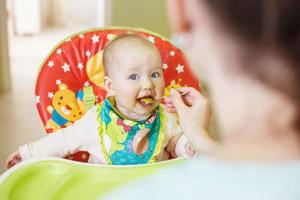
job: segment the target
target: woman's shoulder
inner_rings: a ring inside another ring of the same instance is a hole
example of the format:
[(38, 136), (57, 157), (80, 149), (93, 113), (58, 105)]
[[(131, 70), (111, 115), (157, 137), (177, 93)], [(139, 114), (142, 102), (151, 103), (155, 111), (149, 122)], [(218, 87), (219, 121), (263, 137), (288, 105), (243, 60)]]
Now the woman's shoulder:
[(125, 188), (120, 189), (118, 194), (124, 197), (129, 197), (133, 194), (154, 198), (183, 199), (224, 199), (228, 200), (235, 199), (242, 199), (246, 200), (255, 199), (262, 199), (271, 200), (276, 199), (283, 200), (287, 199), (292, 200), (300, 199), (300, 161), (276, 163), (272, 162), (236, 162), (215, 160), (207, 157), (201, 157), (160, 171), (158, 174), (149, 177), (134, 184), (129, 185), (126, 189), (130, 188), (130, 193), (126, 192)]

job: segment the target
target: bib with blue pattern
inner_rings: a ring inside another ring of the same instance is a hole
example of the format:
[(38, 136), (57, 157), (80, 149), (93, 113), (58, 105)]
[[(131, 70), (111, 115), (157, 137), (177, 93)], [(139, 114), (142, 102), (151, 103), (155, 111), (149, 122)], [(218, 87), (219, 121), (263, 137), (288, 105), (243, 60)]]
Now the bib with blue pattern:
[[(101, 149), (108, 164), (119, 165), (142, 164), (153, 162), (155, 162), (157, 155), (161, 152), (162, 148), (162, 143), (164, 134), (164, 130), (165, 118), (164, 111), (161, 105), (156, 108), (154, 113), (147, 119), (142, 121), (134, 121), (126, 118), (116, 111), (110, 100), (107, 97), (102, 103), (98, 105), (98, 122), (100, 123), (99, 130), (100, 141)], [(134, 151), (133, 146), (133, 142), (136, 135), (144, 129), (146, 129), (149, 131), (145, 137), (147, 137), (147, 148), (143, 152), (138, 154)], [(110, 143), (109, 148), (105, 143), (109, 137)]]

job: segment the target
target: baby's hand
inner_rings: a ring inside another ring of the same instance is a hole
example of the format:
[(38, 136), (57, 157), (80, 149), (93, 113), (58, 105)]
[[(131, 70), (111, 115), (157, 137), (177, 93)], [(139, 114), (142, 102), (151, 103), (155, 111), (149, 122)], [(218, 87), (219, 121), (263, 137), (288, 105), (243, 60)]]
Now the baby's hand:
[(7, 159), (6, 161), (6, 165), (7, 169), (11, 168), (12, 167), (18, 163), (22, 161), (21, 155), (20, 155), (19, 151), (15, 151), (17, 152), (14, 152), (11, 154), (10, 155)]
[(196, 152), (193, 148), (189, 143), (186, 143), (185, 146), (185, 152), (188, 157), (195, 157), (196, 156)]

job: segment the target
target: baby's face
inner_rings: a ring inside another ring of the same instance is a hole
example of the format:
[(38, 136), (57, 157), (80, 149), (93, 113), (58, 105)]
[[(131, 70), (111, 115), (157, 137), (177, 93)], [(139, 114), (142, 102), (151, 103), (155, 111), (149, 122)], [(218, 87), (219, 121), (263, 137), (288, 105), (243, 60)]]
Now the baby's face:
[(155, 109), (164, 93), (165, 86), (162, 67), (161, 58), (158, 51), (145, 46), (138, 47), (131, 47), (122, 52), (116, 52), (115, 60), (113, 64), (114, 65), (110, 77), (112, 81), (112, 85), (118, 107), (122, 107), (131, 112), (140, 115), (146, 115)]

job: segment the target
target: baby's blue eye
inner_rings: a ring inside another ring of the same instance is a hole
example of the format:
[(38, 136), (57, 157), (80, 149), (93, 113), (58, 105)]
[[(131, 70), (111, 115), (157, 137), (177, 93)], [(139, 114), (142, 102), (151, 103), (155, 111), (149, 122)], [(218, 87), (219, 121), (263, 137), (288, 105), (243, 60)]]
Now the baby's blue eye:
[(129, 78), (129, 79), (134, 80), (136, 80), (140, 77), (136, 74), (132, 74), (134, 75), (130, 75)]
[(160, 77), (160, 73), (159, 72), (155, 72), (151, 74), (151, 77), (154, 78), (159, 78)]

